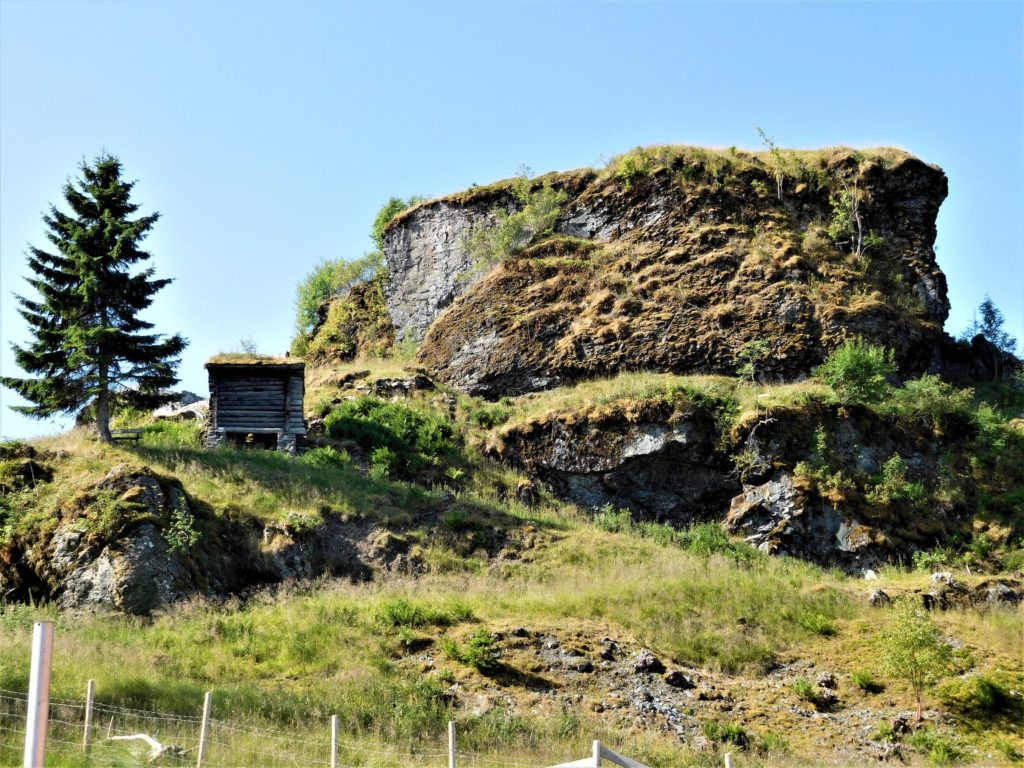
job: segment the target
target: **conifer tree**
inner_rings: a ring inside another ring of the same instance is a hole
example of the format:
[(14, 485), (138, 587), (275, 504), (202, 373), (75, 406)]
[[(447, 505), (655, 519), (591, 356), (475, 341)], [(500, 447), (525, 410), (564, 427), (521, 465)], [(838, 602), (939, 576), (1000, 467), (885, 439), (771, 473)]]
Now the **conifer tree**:
[(117, 158), (103, 152), (92, 164), (82, 161), (80, 178), (66, 182), (62, 193), (72, 216), (51, 205), (43, 218), (53, 252), (30, 246), (27, 256), (33, 276), (26, 279), (39, 295), (38, 299), (14, 295), (35, 340), (23, 347), (12, 344), (18, 366), (36, 378), (0, 377), (0, 382), (34, 404), (12, 409), (36, 418), (75, 412), (88, 405), (94, 408), (97, 435), (104, 441), (111, 441), (109, 423), (113, 401), (149, 408), (165, 399), (160, 393), (178, 382), (174, 372), (187, 341), (179, 335), (166, 336), (149, 332), (154, 326), (139, 316), (150, 304), (155, 293), (172, 281), (154, 278), (153, 267), (132, 271), (152, 256), (139, 247), (159, 217), (158, 213), (131, 218), (140, 207), (129, 200), (134, 183), (121, 180), (122, 165)]

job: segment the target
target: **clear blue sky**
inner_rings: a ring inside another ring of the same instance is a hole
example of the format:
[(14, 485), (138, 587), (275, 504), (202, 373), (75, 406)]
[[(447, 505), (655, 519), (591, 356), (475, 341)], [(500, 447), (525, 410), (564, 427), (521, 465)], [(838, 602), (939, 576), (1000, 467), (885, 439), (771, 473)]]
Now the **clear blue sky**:
[[(939, 216), (938, 258), (949, 280), (953, 310), (946, 329), (958, 334), (987, 291), (1007, 316), (1009, 330), (1024, 341), (1024, 140), (1021, 3), (718, 3), (560, 2), (387, 3), (295, 2), (61, 2), (0, 0), (0, 370), (17, 376), (8, 343), (28, 338), (10, 294), (25, 291), (25, 244), (45, 245), (41, 214), (80, 161), (106, 149), (120, 157), (144, 210), (163, 214), (148, 242), (159, 274), (176, 280), (158, 296), (149, 316), (162, 332), (181, 332), (192, 340), (180, 370), (183, 387), (205, 394), (204, 359), (251, 337), (263, 352), (283, 353), (292, 334), (294, 285), (321, 259), (358, 256), (372, 247), (368, 235), (376, 211), (390, 195), (437, 195), (512, 175), (523, 162), (537, 172), (593, 165), (638, 145), (669, 143), (756, 147), (759, 124), (783, 146), (898, 145), (946, 169), (951, 190)], [(6, 409), (15, 396), (0, 389), (0, 435), (19, 436), (53, 431), (55, 425), (25, 420)]]

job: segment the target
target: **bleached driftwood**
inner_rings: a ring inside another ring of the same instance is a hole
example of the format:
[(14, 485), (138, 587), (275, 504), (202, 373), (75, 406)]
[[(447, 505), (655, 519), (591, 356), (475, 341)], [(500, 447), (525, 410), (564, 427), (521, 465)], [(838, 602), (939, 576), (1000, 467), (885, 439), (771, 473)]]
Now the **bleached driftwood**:
[(154, 738), (144, 733), (137, 733), (139, 734), (116, 736), (108, 736), (107, 741), (125, 740), (123, 741), (138, 740), (143, 741), (149, 745), (150, 750), (148, 761), (152, 762), (165, 757), (182, 757), (190, 751), (174, 744), (162, 744)]

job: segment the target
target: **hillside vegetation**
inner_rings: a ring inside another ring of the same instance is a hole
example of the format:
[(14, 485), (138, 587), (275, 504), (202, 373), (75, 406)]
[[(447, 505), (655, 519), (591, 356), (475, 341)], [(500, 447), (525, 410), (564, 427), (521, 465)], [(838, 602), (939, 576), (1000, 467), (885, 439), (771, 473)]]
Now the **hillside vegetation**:
[[(30, 621), (43, 614), (59, 623), (54, 695), (77, 698), (85, 677), (97, 678), (101, 700), (131, 707), (194, 715), (203, 690), (214, 689), (220, 718), (300, 731), (339, 713), (344, 732), (366, 744), (399, 744), (413, 751), (440, 740), (448, 718), (457, 719), (467, 749), (500, 757), (515, 753), (538, 764), (582, 754), (595, 736), (652, 765), (702, 765), (720, 748), (738, 753), (737, 764), (818, 764), (823, 743), (839, 765), (863, 761), (884, 743), (886, 723), (913, 706), (912, 690), (879, 670), (872, 649), (890, 611), (867, 604), (872, 589), (910, 595), (931, 591), (930, 570), (948, 567), (971, 591), (998, 572), (1020, 578), (1019, 514), (1007, 516), (996, 482), (996, 465), (984, 464), (996, 524), (928, 551), (868, 582), (787, 558), (769, 557), (705, 523), (685, 531), (610, 508), (589, 515), (549, 494), (526, 475), (484, 456), (526, 425), (568, 413), (621, 409), (700, 393), (726, 402), (719, 425), (723, 441), (769, 412), (820, 407), (837, 397), (824, 383), (762, 386), (725, 378), (628, 375), (490, 404), (461, 394), (425, 389), (404, 400), (382, 400), (370, 393), (403, 365), (394, 359), (309, 372), (311, 418), (326, 415), (321, 445), (296, 459), (265, 451), (200, 450), (195, 423), (150, 422), (139, 449), (102, 446), (77, 433), (34, 444), (35, 461), (54, 477), (5, 495), (4, 557), (10, 561), (20, 544), (46, 542), (47, 531), (70, 519), (93, 536), (110, 538), (136, 520), (140, 510), (124, 498), (97, 499), (95, 488), (116, 464), (180, 481), (196, 512), (190, 556), (197, 568), (216, 572), (231, 526), (252, 527), (268, 555), (288, 541), (314, 541), (328, 520), (356, 520), (375, 576), (351, 572), (356, 581), (312, 582), (221, 602), (197, 598), (159, 610), (152, 618), (87, 617), (8, 605), (1, 616), (0, 689), (25, 686)], [(955, 668), (931, 695), (931, 737), (903, 742), (905, 755), (948, 754), (982, 764), (1024, 750), (1019, 728), (1002, 713), (1024, 681), (1019, 652), (1023, 623), (1019, 608), (981, 605), (945, 611), (935, 619), (959, 649)], [(633, 660), (645, 648), (692, 680), (698, 692), (654, 687), (662, 676), (633, 672)], [(807, 720), (816, 707), (800, 685), (824, 672), (836, 675), (839, 701)], [(963, 418), (984, 412), (1006, 441), (1017, 439), (1000, 412), (959, 390)], [(681, 714), (684, 725), (673, 731), (656, 709), (637, 709), (637, 684)], [(990, 710), (973, 698), (977, 685), (992, 686), (1002, 703)], [(951, 418), (948, 398), (931, 414), (915, 396), (918, 418)], [(717, 741), (726, 727), (742, 730), (743, 739)], [(877, 410), (898, 412), (898, 389)], [(334, 382), (369, 370), (340, 389)]]
[(205, 449), (203, 421), (121, 409), (111, 426), (143, 430), (138, 444), (96, 442), (83, 427), (60, 437), (0, 444), (0, 764), (18, 761), (18, 696), (26, 690), (32, 621), (56, 621), (54, 765), (138, 765), (145, 757), (136, 746), (100, 739), (92, 760), (79, 754), (75, 702), (93, 677), (101, 705), (138, 711), (125, 719), (188, 747), (204, 691), (212, 691), (222, 734), (212, 765), (321, 765), (330, 715), (340, 717), (346, 766), (443, 766), (446, 722), (456, 720), (464, 764), (543, 766), (588, 755), (593, 738), (651, 766), (718, 766), (728, 751), (738, 766), (1013, 764), (1024, 758), (1024, 384), (1017, 359), (984, 337), (959, 343), (945, 335), (945, 279), (933, 261), (934, 218), (946, 190), (943, 172), (899, 150), (745, 151), (670, 147), (637, 149), (600, 168), (513, 179), (433, 200), (389, 200), (372, 228), (379, 251), (349, 264), (322, 263), (300, 284), (294, 352), (306, 356), (306, 444), (296, 457), (252, 447)]

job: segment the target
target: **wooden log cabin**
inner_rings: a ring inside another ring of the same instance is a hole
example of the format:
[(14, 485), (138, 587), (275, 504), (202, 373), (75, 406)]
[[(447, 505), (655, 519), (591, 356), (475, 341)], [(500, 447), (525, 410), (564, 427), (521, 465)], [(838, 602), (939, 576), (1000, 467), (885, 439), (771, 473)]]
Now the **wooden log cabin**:
[(210, 393), (210, 417), (207, 445), (211, 447), (227, 443), (274, 449), (295, 453), (299, 436), (306, 434), (303, 413), (304, 391), (304, 362), (296, 358), (243, 355), (219, 355), (209, 360), (205, 366), (208, 372)]

